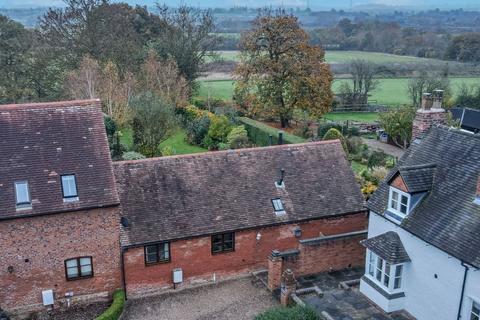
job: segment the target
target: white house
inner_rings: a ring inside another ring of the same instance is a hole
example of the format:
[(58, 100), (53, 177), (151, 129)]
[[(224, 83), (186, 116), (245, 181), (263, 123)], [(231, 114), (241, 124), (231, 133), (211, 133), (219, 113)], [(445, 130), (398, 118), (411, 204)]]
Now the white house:
[(387, 313), (403, 309), (419, 320), (452, 320), (456, 319), (480, 320), (480, 136), (441, 126), (434, 126), (420, 139), (415, 139), (407, 152), (400, 160), (397, 167), (391, 172), (366, 205), (370, 209), (368, 239), (361, 242), (367, 249), (365, 276), (361, 278), (360, 291)]

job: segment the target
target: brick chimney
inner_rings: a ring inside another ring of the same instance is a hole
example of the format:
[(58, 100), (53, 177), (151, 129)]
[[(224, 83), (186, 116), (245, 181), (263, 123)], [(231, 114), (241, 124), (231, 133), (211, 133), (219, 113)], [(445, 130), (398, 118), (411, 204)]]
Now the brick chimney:
[(476, 193), (474, 201), (474, 203), (480, 205), (480, 173), (477, 179), (476, 192)]
[(433, 95), (429, 93), (424, 93), (422, 96), (422, 101), (421, 108), (417, 110), (415, 118), (413, 122), (412, 133), (412, 140), (416, 139), (419, 136), (430, 129), (433, 126), (439, 124), (445, 124), (447, 117), (447, 113), (443, 107), (443, 90), (435, 90)]

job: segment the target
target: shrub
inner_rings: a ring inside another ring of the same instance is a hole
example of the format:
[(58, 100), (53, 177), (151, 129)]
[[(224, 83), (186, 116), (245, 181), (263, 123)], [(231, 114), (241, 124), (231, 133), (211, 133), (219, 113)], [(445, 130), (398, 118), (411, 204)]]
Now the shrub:
[(345, 138), (344, 137), (341, 133), (341, 132), (334, 128), (330, 128), (324, 135), (322, 140), (330, 140), (339, 139), (345, 152), (348, 153), (348, 150)]
[(231, 124), (226, 116), (215, 117), (211, 119), (211, 123), (206, 136), (203, 141), (203, 145), (209, 149), (209, 150), (218, 149), (220, 143), (227, 143), (227, 137), (230, 132), (232, 128)]
[(201, 145), (203, 141), (209, 130), (211, 119), (206, 115), (203, 116), (192, 121), (186, 126), (187, 137), (188, 143), (196, 145)]
[(117, 126), (114, 120), (109, 116), (105, 115), (104, 117), (104, 121), (106, 132), (108, 137), (111, 138), (117, 130)]
[(384, 166), (386, 165), (387, 157), (388, 157), (386, 153), (382, 151), (372, 151), (369, 156), (368, 159), (367, 167), (370, 168)]
[(113, 294), (113, 301), (110, 307), (102, 314), (98, 317), (97, 316), (96, 320), (116, 320), (119, 318), (123, 311), (125, 302), (125, 294), (123, 290), (119, 289), (117, 289)]
[[(247, 131), (249, 139), (257, 146), (269, 146), (269, 135), (271, 135), (273, 145), (278, 144), (278, 134), (279, 130), (275, 128), (269, 126), (258, 121), (246, 117), (242, 117), (238, 119), (245, 127)], [(288, 133), (284, 132), (283, 137), (284, 143), (288, 144), (301, 143), (306, 141), (305, 139)]]
[(243, 125), (233, 127), (227, 137), (227, 143), (228, 147), (232, 149), (236, 149), (246, 147), (249, 145), (248, 133)]
[(140, 153), (132, 151), (128, 152), (126, 152), (122, 154), (122, 159), (125, 160), (136, 160), (145, 159), (146, 157)]
[(361, 138), (356, 136), (348, 139), (347, 140), (347, 146), (350, 153), (351, 154), (360, 154), (362, 150), (362, 148), (363, 142)]
[(161, 155), (164, 156), (169, 156), (174, 155), (176, 154), (176, 150), (171, 146), (169, 145), (162, 148), (161, 149)]
[(378, 185), (387, 175), (388, 174), (388, 170), (384, 167), (376, 167), (374, 168), (373, 169), (371, 175), (373, 182)]
[(327, 132), (328, 131), (333, 128), (337, 129), (340, 132), (342, 132), (342, 125), (332, 122), (328, 122), (330, 123), (323, 123), (319, 124), (317, 131), (317, 134), (319, 138), (320, 138), (324, 137)]
[(295, 306), (293, 307), (279, 307), (273, 308), (255, 317), (255, 320), (319, 320), (321, 319), (314, 309), (307, 307)]

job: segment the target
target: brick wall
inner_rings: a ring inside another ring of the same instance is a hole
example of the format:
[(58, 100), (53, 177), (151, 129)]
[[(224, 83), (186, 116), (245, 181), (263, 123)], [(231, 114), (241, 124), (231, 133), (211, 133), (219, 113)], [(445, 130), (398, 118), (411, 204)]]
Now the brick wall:
[[(94, 299), (105, 298), (116, 288), (121, 287), (121, 279), (119, 237), (119, 219), (116, 207), (58, 214), (29, 218), (14, 219), (0, 222), (0, 246), (1, 250), (0, 269), (0, 307), (7, 310), (21, 312), (29, 310), (43, 309), (41, 291), (53, 288), (57, 304), (63, 304), (57, 299), (64, 298), (66, 292), (73, 292), (74, 299)], [(71, 281), (66, 280), (64, 260), (81, 256), (92, 256), (94, 277)]]
[(413, 122), (412, 131), (412, 140), (413, 140), (423, 133), (427, 131), (433, 126), (440, 124), (445, 124), (447, 117), (447, 112), (443, 109), (428, 109), (430, 110), (418, 109), (415, 118)]
[[(252, 230), (240, 231), (235, 233), (235, 252), (211, 255), (211, 241), (210, 236), (174, 241), (170, 243), (171, 261), (167, 263), (145, 266), (144, 259), (144, 247), (129, 248), (124, 255), (127, 290), (128, 294), (132, 296), (141, 295), (172, 287), (172, 268), (182, 268), (184, 276), (184, 285), (193, 284), (197, 282), (212, 281), (214, 276), (218, 279), (253, 270), (267, 268), (268, 262), (268, 257), (273, 249), (285, 250), (299, 247), (298, 239), (306, 239), (326, 235), (330, 235), (366, 229), (368, 221), (365, 212), (342, 217), (316, 220), (298, 224), (292, 224)], [(297, 226), (301, 228), (302, 234), (301, 238), (296, 238), (293, 233)], [(343, 256), (344, 252), (340, 251), (335, 253), (339, 258)], [(255, 240), (258, 232), (262, 235), (260, 241)], [(345, 251), (345, 255), (351, 255), (350, 251)]]

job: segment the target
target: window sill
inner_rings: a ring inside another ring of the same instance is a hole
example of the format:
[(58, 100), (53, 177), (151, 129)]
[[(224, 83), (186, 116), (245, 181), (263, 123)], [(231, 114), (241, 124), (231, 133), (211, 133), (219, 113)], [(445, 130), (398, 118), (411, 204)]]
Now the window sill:
[(22, 205), (17, 205), (16, 207), (16, 211), (21, 211), (32, 210), (32, 205), (30, 204), (26, 204)]
[(86, 279), (93, 278), (94, 275), (93, 274), (88, 276), (84, 276), (73, 278), (68, 278), (67, 276), (67, 281), (74, 281)]
[(77, 202), (79, 201), (79, 197), (71, 197), (69, 198), (63, 198), (63, 202), (66, 203)]
[(170, 260), (164, 260), (166, 261), (150, 262), (145, 262), (145, 266), (148, 267), (157, 265), (166, 264), (170, 263), (172, 261)]
[(227, 250), (216, 252), (211, 252), (212, 255), (226, 254), (231, 253), (236, 251), (233, 249), (231, 250)]
[(393, 293), (382, 287), (377, 283), (371, 279), (370, 280), (370, 276), (364, 275), (361, 279), (377, 291), (388, 300), (392, 300), (401, 298), (405, 297), (405, 293), (403, 291), (393, 292)]

